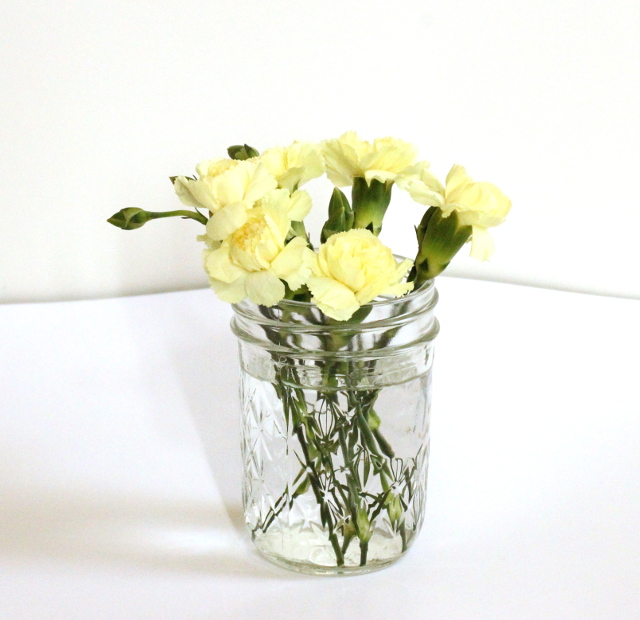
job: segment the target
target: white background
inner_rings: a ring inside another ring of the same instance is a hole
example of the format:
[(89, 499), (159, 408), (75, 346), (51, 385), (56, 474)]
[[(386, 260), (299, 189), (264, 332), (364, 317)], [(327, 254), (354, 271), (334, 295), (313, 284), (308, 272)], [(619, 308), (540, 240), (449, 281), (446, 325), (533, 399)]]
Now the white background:
[[(321, 140), (354, 128), (366, 139), (389, 134), (412, 141), (443, 178), (452, 163), (462, 163), (476, 179), (494, 182), (514, 200), (508, 223), (496, 230), (497, 253), (491, 264), (480, 264), (460, 255), (449, 274), (640, 298), (638, 259), (640, 140), (640, 4), (635, 0), (473, 0), (369, 2), (344, 0), (318, 2), (221, 0), (205, 3), (188, 0), (61, 2), (28, 1), (1, 3), (0, 76), (0, 302), (98, 297), (206, 286), (195, 236), (201, 226), (193, 221), (163, 220), (128, 233), (107, 225), (105, 219), (124, 206), (166, 211), (179, 207), (167, 176), (192, 173), (199, 160), (224, 155), (227, 145), (245, 141), (262, 149), (300, 139)], [(383, 237), (399, 253), (412, 254), (412, 225), (420, 219), (422, 208), (397, 194)], [(315, 220), (321, 223), (328, 189), (326, 180), (308, 185), (318, 202)]]

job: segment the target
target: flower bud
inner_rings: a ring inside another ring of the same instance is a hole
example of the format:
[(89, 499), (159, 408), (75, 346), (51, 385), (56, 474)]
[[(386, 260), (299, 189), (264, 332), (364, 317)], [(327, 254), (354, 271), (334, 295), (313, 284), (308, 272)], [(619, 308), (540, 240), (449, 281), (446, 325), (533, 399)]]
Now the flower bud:
[(390, 494), (387, 499), (385, 503), (389, 517), (390, 521), (394, 523), (400, 520), (403, 513), (401, 501), (399, 496), (395, 494)]
[(328, 208), (328, 218), (322, 229), (321, 236), (321, 243), (325, 243), (328, 238), (334, 234), (351, 230), (353, 225), (354, 215), (350, 205), (346, 196), (340, 189), (335, 187)]
[(139, 228), (145, 224), (150, 218), (148, 212), (138, 208), (124, 208), (107, 220), (111, 224), (124, 230), (131, 230)]
[(381, 421), (379, 417), (372, 407), (367, 414), (367, 421), (369, 428), (373, 431), (377, 430), (380, 427)]
[(235, 145), (231, 146), (226, 150), (230, 158), (236, 160), (246, 160), (257, 156), (260, 154), (257, 150), (246, 144), (242, 145)]
[(356, 518), (356, 525), (358, 538), (363, 542), (368, 542), (372, 535), (372, 531), (370, 521), (368, 516), (366, 510), (362, 508), (358, 508)]

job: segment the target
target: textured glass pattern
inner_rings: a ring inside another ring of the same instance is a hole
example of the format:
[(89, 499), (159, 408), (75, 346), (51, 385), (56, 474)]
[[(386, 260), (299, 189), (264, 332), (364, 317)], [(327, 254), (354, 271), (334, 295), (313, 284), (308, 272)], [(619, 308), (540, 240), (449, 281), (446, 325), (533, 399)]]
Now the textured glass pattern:
[[(293, 322), (290, 315), (259, 307), (242, 309), (233, 329), (240, 338), (241, 376), (241, 400), (243, 408), (242, 450), (244, 465), (243, 499), (247, 524), (257, 549), (271, 561), (304, 572), (335, 574), (366, 572), (380, 568), (398, 559), (408, 549), (420, 529), (424, 514), (428, 465), (431, 365), (437, 323), (433, 317), (435, 291), (430, 287), (417, 301), (409, 296), (403, 306), (393, 300), (391, 316), (385, 316), (385, 308), (375, 308), (373, 320), (351, 324), (321, 323), (322, 317), (305, 317), (301, 308)], [(241, 321), (253, 323), (244, 330)]]

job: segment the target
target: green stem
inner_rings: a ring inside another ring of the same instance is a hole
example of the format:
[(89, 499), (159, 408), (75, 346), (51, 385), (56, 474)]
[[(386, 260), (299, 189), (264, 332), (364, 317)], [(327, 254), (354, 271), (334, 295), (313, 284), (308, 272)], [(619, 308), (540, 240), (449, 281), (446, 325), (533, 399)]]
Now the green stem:
[(208, 220), (205, 216), (198, 212), (191, 211), (185, 210), (174, 210), (176, 211), (162, 212), (147, 212), (150, 217), (148, 219), (158, 219), (166, 217), (174, 217), (178, 216), (193, 219), (205, 225), (207, 224)]
[(365, 566), (367, 561), (368, 546), (368, 542), (362, 541), (360, 543), (360, 566)]
[(310, 471), (310, 483), (317, 501), (321, 509), (321, 514), (325, 515), (329, 532), (329, 538), (335, 553), (338, 566), (344, 566), (344, 557), (338, 540), (334, 530), (334, 523), (325, 501), (322, 493), (320, 480), (313, 460), (310, 458), (308, 446), (305, 438), (302, 425), (298, 425), (294, 431), (296, 434), (302, 448), (306, 463)]

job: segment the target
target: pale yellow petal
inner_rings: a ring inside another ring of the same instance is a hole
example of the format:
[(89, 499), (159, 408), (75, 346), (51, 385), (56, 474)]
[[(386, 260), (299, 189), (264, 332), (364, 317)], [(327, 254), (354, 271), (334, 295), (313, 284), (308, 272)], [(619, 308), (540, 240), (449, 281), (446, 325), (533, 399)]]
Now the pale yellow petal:
[(287, 155), (285, 147), (274, 147), (269, 149), (268, 149), (261, 154), (259, 158), (264, 164), (272, 175), (278, 179), (286, 173), (288, 167), (287, 164)]
[(271, 271), (281, 279), (286, 281), (289, 286), (292, 290), (296, 290), (306, 283), (312, 272), (312, 263), (314, 259), (314, 253), (307, 247), (307, 243), (305, 239), (301, 237), (296, 237), (291, 240), (274, 260), (271, 264)]
[(215, 241), (206, 234), (201, 235), (197, 235), (196, 238), (197, 241), (204, 242), (208, 249), (204, 251), (211, 251), (219, 249), (221, 245), (222, 241)]
[(325, 162), (327, 176), (337, 187), (347, 186), (353, 184), (353, 177), (361, 175), (360, 158), (367, 150), (371, 146), (359, 139), (355, 132), (351, 131), (346, 133), (337, 139), (327, 140), (322, 143), (322, 150)]
[(247, 274), (245, 281), (245, 285), (248, 297), (253, 303), (266, 306), (273, 306), (283, 299), (285, 294), (285, 286), (275, 274), (269, 271), (260, 271)]
[(288, 210), (288, 216), (293, 221), (302, 221), (310, 212), (312, 205), (311, 196), (304, 190), (300, 190), (292, 193), (291, 195)]
[(476, 226), (472, 227), (471, 247), (470, 256), (476, 259), (484, 261), (488, 261), (493, 254), (495, 249), (493, 240), (487, 228)]
[(216, 199), (208, 182), (202, 179), (194, 180), (182, 176), (176, 178), (174, 182), (174, 188), (178, 197), (182, 203), (188, 206), (199, 208), (203, 208), (212, 211), (216, 211), (220, 206)]
[(464, 167), (458, 164), (454, 164), (447, 175), (446, 180), (447, 189), (451, 188), (451, 190), (454, 190), (461, 186), (465, 185), (471, 181)]
[(258, 162), (255, 167), (251, 175), (244, 194), (244, 200), (249, 203), (255, 202), (264, 196), (268, 192), (277, 187), (277, 180), (269, 171), (267, 167), (262, 162)]
[[(312, 179), (320, 176), (324, 173), (325, 169), (324, 161), (320, 145), (308, 142), (294, 142), (288, 149), (287, 157), (289, 166), (296, 170), (296, 175), (299, 175), (299, 179), (291, 178), (289, 183), (295, 180), (295, 185), (300, 186)], [(293, 190), (293, 184), (288, 188)]]
[(274, 205), (269, 205), (262, 209), (265, 221), (268, 225), (274, 240), (277, 242), (281, 250), (284, 246), (284, 242), (291, 226), (291, 220), (287, 212), (282, 207)]
[(444, 197), (445, 189), (435, 175), (430, 171), (428, 162), (422, 161), (404, 170), (396, 178), (395, 183), (401, 189), (409, 193), (413, 200), (424, 205), (442, 207), (444, 203)]
[(348, 320), (360, 306), (353, 292), (347, 287), (339, 282), (330, 278), (324, 277), (311, 276), (308, 281), (307, 284), (313, 296), (313, 301), (324, 313), (333, 318), (339, 320)]
[(240, 228), (248, 221), (248, 209), (246, 204), (242, 202), (237, 202), (224, 207), (215, 213), (209, 220), (206, 225), (207, 235), (214, 240), (223, 240)]
[(324, 171), (324, 162), (319, 145), (305, 142), (295, 142), (288, 147), (275, 147), (264, 152), (260, 157), (272, 174), (276, 177), (279, 187), (286, 189), (290, 192), (312, 179), (322, 175)]
[(187, 206), (191, 207), (202, 208), (203, 206), (200, 202), (196, 200), (191, 192), (189, 187), (194, 181), (183, 176), (178, 176), (174, 181), (174, 189), (180, 201)]
[(396, 284), (389, 287), (382, 292), (383, 295), (390, 295), (395, 297), (399, 297), (413, 290), (414, 286), (414, 282), (402, 282), (397, 284)]
[(210, 179), (210, 184), (212, 187), (212, 191), (221, 205), (227, 205), (238, 202), (243, 202), (246, 189), (249, 183), (251, 172), (255, 169), (255, 164), (246, 161), (235, 167)]
[(230, 283), (223, 282), (212, 278), (209, 279), (210, 285), (218, 297), (223, 301), (230, 303), (237, 303), (246, 298), (247, 294), (246, 295), (245, 280), (246, 274)]
[(211, 177), (206, 177), (193, 181), (188, 179), (188, 189), (196, 201), (199, 202), (202, 207), (212, 212), (217, 211), (221, 206), (220, 202), (218, 201), (211, 184)]
[(387, 137), (374, 140), (372, 147), (366, 155), (362, 157), (360, 164), (363, 170), (370, 171), (375, 171), (380, 174), (385, 172), (394, 178), (384, 179), (380, 178), (381, 181), (388, 180), (393, 180), (397, 174), (407, 167), (414, 164), (417, 154), (417, 149), (412, 145), (402, 140)]
[(383, 170), (373, 169), (369, 169), (365, 171), (364, 176), (368, 184), (370, 185), (372, 180), (377, 180), (383, 183), (388, 182), (392, 182), (396, 179), (397, 175), (396, 173)]
[(230, 258), (229, 245), (224, 243), (219, 249), (212, 251), (204, 250), (205, 262), (205, 268), (209, 276), (226, 283), (230, 283), (245, 275), (247, 271), (236, 265)]
[(212, 176), (216, 176), (240, 164), (240, 160), (234, 160), (226, 158), (220, 158), (212, 160), (207, 160), (200, 163), (196, 166), (196, 171), (199, 177)]

